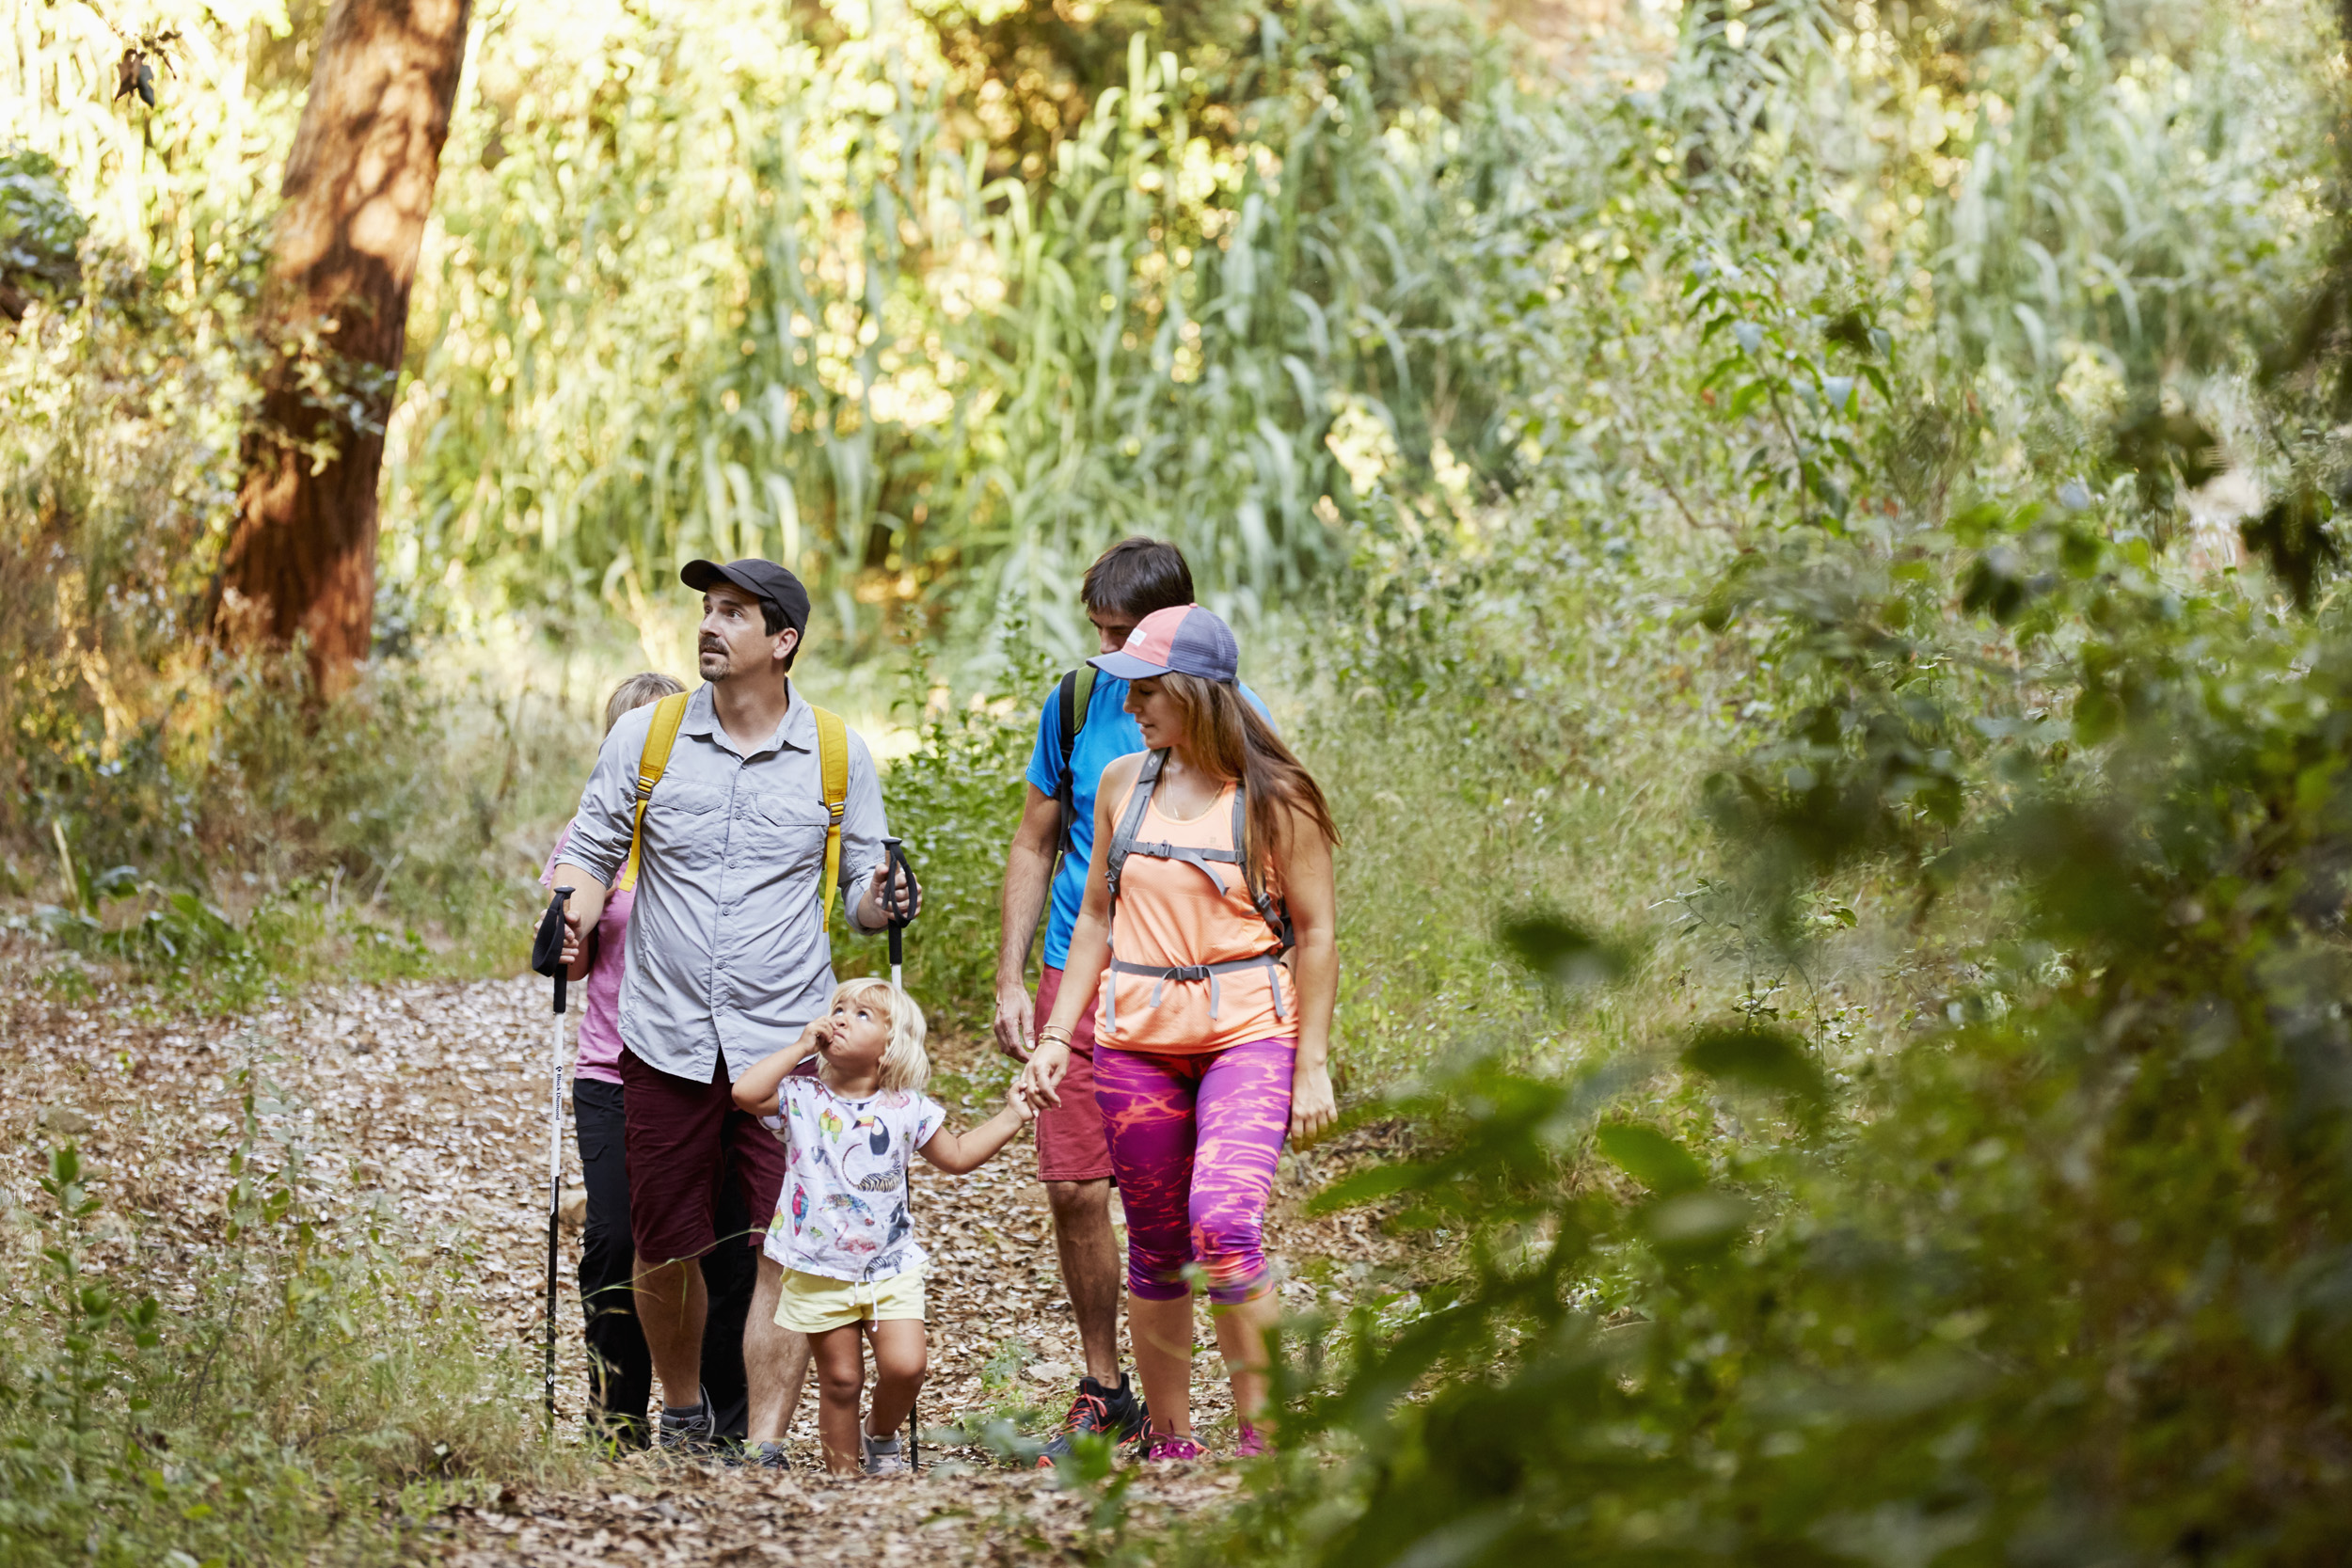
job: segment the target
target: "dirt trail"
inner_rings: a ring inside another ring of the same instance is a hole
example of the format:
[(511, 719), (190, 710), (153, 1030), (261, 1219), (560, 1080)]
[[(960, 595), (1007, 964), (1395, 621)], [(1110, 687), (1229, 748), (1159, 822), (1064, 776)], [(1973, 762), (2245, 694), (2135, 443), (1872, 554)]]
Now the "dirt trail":
[[(80, 1142), (104, 1209), (90, 1265), (164, 1295), (215, 1247), (242, 1114), (235, 1074), (254, 1069), (263, 1132), (305, 1147), (313, 1191), (329, 1208), (381, 1193), (427, 1247), (477, 1253), (471, 1278), (488, 1324), (535, 1369), (542, 1328), (548, 1030), (545, 982), (405, 983), (313, 991), (238, 1020), (190, 1020), (136, 994), (110, 991), (70, 1003), (30, 982), (20, 963), (0, 979), (0, 1120), (20, 1150), (0, 1179), (0, 1213), (36, 1204), (42, 1149), (61, 1132)], [(914, 1482), (835, 1484), (814, 1478), (813, 1394), (793, 1424), (795, 1471), (781, 1482), (639, 1459), (612, 1467), (608, 1482), (577, 1494), (506, 1497), (498, 1508), (459, 1513), (444, 1549), (457, 1560), (612, 1561), (906, 1555), (1001, 1562), (1055, 1557), (1085, 1535), (1086, 1501), (1034, 1476), (1002, 1469), (978, 1451), (925, 1448), (935, 1468)], [(980, 1172), (952, 1180), (920, 1166), (914, 1211), (933, 1260), (931, 1372), (921, 1404), (926, 1427), (1022, 1404), (1058, 1410), (1081, 1359), (1026, 1137)], [(577, 1230), (567, 1226), (559, 1313), (559, 1425), (577, 1441), (585, 1377), (576, 1286)], [(1277, 1208), (1271, 1251), (1363, 1257), (1387, 1249), (1354, 1222), (1303, 1224)], [(1142, 1515), (1210, 1505), (1238, 1481), (1214, 1466), (1136, 1489)], [(1231, 1410), (1203, 1313), (1194, 1410), (1212, 1447), (1230, 1441)], [(1002, 1078), (977, 1042), (948, 1039), (938, 1054), (942, 1071), (991, 1085)], [(985, 1117), (993, 1103), (978, 1096), (949, 1110), (961, 1123)], [(1295, 1200), (1310, 1178), (1287, 1161), (1282, 1196)], [(579, 1182), (568, 1123), (564, 1136), (567, 1190)], [(1311, 1301), (1314, 1287), (1293, 1278), (1288, 1297)]]

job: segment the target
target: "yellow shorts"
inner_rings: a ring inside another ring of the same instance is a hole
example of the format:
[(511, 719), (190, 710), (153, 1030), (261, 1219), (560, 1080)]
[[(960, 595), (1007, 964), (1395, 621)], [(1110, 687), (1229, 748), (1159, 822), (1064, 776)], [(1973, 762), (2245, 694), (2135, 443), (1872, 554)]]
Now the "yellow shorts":
[(780, 1298), (774, 1321), (781, 1327), (806, 1334), (822, 1333), (862, 1321), (923, 1320), (927, 1317), (923, 1273), (916, 1269), (870, 1282), (842, 1281), (786, 1268), (782, 1273)]

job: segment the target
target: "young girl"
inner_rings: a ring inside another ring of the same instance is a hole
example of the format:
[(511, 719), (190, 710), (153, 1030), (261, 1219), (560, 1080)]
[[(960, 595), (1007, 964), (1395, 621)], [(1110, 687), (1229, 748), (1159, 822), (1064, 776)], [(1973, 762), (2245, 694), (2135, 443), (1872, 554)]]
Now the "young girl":
[[(961, 1134), (944, 1130), (945, 1110), (922, 1092), (930, 1075), (924, 1014), (909, 996), (883, 979), (866, 978), (843, 982), (834, 993), (828, 1015), (813, 1021), (791, 1047), (771, 1053), (732, 1085), (736, 1105), (757, 1117), (787, 1145), (789, 1164), (765, 1249), (784, 1268), (776, 1323), (809, 1336), (819, 1386), (819, 1433), (828, 1468), (836, 1475), (905, 1473), (898, 1435), (926, 1373), (924, 1255), (914, 1238), (906, 1191), (910, 1150), (949, 1175), (973, 1171), (998, 1152), (1031, 1115), (1018, 1096), (986, 1123)], [(858, 1423), (864, 1376), (862, 1336), (869, 1323), (878, 1379), (870, 1415)], [(821, 1058), (817, 1077), (793, 1075), (812, 1051)]]
[(1099, 993), (1094, 1081), (1129, 1227), (1130, 1324), (1151, 1418), (1147, 1460), (1200, 1458), (1188, 1408), (1194, 1307), (1186, 1273), (1196, 1262), (1206, 1280), (1239, 1419), (1237, 1453), (1264, 1451), (1265, 1335), (1279, 1309), (1262, 1244), (1265, 1205), (1284, 1139), (1312, 1140), (1335, 1116), (1327, 1056), (1338, 974), (1331, 850), (1338, 836), (1320, 788), (1237, 689), (1238, 645), (1226, 623), (1200, 606), (1158, 610), (1139, 623), (1121, 651), (1090, 661), (1129, 684), (1126, 703), (1151, 752), (1106, 765), (1097, 793), (1094, 855), (1058, 997), (1016, 1090), (1036, 1105), (1057, 1104), (1076, 1022)]

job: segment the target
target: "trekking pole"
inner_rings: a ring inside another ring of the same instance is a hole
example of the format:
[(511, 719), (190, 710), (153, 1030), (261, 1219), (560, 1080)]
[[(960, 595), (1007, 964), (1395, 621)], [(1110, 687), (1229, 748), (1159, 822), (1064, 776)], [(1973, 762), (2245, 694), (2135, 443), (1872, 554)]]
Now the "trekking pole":
[[(886, 871), (882, 904), (888, 920), (888, 943), (893, 991), (903, 990), (903, 930), (914, 909), (918, 887), (898, 838), (884, 837)], [(911, 1470), (919, 1465), (919, 1402), (909, 1409), (908, 1461)], [(912, 1187), (913, 1151), (907, 1153), (906, 1196), (909, 1222), (912, 1226)], [(903, 907), (899, 895), (899, 879), (903, 873), (907, 891)]]
[[(887, 836), (882, 840), (888, 870), (883, 895), (883, 907), (889, 922), (888, 942), (893, 988), (902, 988), (903, 948), (902, 932), (912, 914), (917, 884), (904, 854), (901, 840)], [(903, 875), (908, 890), (903, 913), (898, 892), (899, 879)]]
[(553, 979), (550, 1045), (549, 1176), (547, 1232), (545, 1343), (543, 1378), (546, 1419), (551, 1434), (555, 1410), (555, 1356), (560, 1200), (562, 1110), (562, 1066), (568, 973), (562, 958), (567, 902), (575, 889), (559, 885), (538, 928), (533, 946), (532, 969)]

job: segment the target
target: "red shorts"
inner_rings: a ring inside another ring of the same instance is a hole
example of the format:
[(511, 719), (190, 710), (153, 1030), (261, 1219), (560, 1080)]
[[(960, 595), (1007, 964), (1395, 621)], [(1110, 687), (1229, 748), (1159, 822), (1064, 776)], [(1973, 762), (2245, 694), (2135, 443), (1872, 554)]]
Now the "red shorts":
[(743, 1244), (760, 1246), (777, 1205), (788, 1161), (784, 1145), (755, 1117), (735, 1108), (723, 1053), (711, 1083), (703, 1085), (651, 1067), (625, 1047), (620, 1054), (632, 1242), (639, 1257), (654, 1264), (699, 1256), (718, 1243), (713, 1218), (719, 1184), (729, 1160), (741, 1185), (751, 1229)]
[[(1057, 1090), (1062, 1104), (1041, 1110), (1034, 1124), (1039, 1173), (1042, 1181), (1082, 1181), (1112, 1179), (1113, 1170), (1108, 1143), (1096, 1097), (1093, 1056), (1096, 1008), (1089, 1004), (1074, 1030), (1068, 1069)], [(1036, 1017), (1041, 1026), (1049, 1019), (1064, 975), (1059, 968), (1042, 970), (1036, 998)]]

